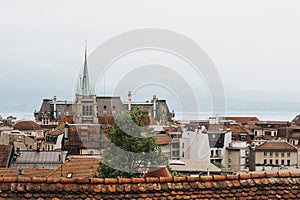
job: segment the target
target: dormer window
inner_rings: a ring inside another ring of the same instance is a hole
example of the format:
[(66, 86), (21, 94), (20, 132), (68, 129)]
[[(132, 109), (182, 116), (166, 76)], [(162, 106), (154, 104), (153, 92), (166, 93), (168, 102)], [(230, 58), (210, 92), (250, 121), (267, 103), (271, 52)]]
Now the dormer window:
[(245, 134), (241, 135), (240, 136), (240, 141), (247, 141), (247, 135), (243, 135)]

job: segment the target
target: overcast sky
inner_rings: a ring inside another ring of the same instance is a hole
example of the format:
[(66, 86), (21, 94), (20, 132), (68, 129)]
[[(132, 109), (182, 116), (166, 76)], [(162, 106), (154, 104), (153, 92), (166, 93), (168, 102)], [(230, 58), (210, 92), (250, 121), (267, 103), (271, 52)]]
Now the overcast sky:
[[(265, 1), (260, 0), (252, 1), (174, 1), (145, 1), (141, 0), (131, 1), (70, 1), (59, 1), (55, 0), (43, 1), (34, 0), (18, 1), (1, 1), (0, 14), (0, 85), (2, 102), (5, 97), (18, 98), (22, 95), (33, 96), (32, 102), (40, 102), (42, 98), (58, 94), (63, 98), (72, 98), (74, 82), (83, 63), (84, 41), (88, 39), (88, 48), (90, 52), (103, 42), (117, 34), (135, 29), (149, 27), (169, 29), (185, 35), (195, 41), (204, 49), (215, 64), (226, 88), (235, 88), (243, 90), (256, 91), (284, 92), (293, 96), (285, 98), (300, 100), (299, 90), (300, 60), (300, 22), (300, 1), (277, 1), (273, 0)], [(33, 94), (34, 91), (44, 90), (39, 94)]]

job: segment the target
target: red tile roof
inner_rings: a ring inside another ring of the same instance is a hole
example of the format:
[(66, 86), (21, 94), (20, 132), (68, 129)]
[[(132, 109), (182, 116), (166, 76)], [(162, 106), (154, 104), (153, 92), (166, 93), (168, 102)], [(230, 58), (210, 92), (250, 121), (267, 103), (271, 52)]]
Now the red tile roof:
[(240, 141), (240, 134), (246, 134), (246, 139), (248, 143), (252, 142), (252, 141), (249, 135), (250, 131), (244, 127), (243, 127), (239, 124), (231, 124), (229, 125), (224, 125), (224, 129), (230, 129), (232, 133), (232, 136), (236, 138), (235, 139), (236, 141)]
[(146, 173), (145, 172), (144, 177), (172, 177), (167, 168), (165, 167), (159, 167), (157, 168), (150, 168), (148, 173)]
[(120, 179), (107, 178), (103, 179), (99, 178), (84, 179), (70, 178), (64, 178), (10, 177), (0, 177), (1, 191), (1, 199), (51, 199), (55, 200), (66, 199), (300, 199), (300, 172), (272, 172), (268, 173), (254, 173), (234, 175), (221, 175), (190, 177), (157, 177), (135, 178), (118, 178)]
[(156, 143), (157, 145), (170, 144), (171, 140), (171, 139), (168, 135), (164, 134), (157, 134), (156, 136), (155, 134)]
[(293, 132), (290, 136), (291, 139), (300, 139), (300, 132)]
[(0, 145), (0, 167), (8, 167), (9, 162), (11, 153), (12, 153), (12, 149), (13, 149), (12, 145)]
[(96, 173), (99, 163), (99, 158), (91, 157), (71, 157), (71, 159), (66, 161), (62, 166), (62, 168), (61, 167), (61, 166), (55, 170), (50, 174), (46, 177), (60, 177), (61, 175), (61, 169), (62, 169), (63, 177), (66, 177), (68, 173), (72, 173), (72, 177), (75, 178), (90, 178)]
[(62, 119), (61, 120), (61, 124), (62, 122), (65, 123), (67, 122), (69, 124), (73, 124), (73, 115), (64, 115)]
[(104, 129), (102, 133), (101, 126), (103, 129), (103, 126), (99, 124), (73, 125), (69, 125), (68, 130), (68, 140), (64, 142), (64, 149), (68, 151), (69, 154), (74, 155), (78, 155), (80, 154), (79, 149), (96, 149), (100, 147), (100, 144), (102, 148), (105, 143), (106, 138), (105, 131)]
[(281, 142), (277, 141), (279, 142), (266, 142), (260, 145), (255, 148), (256, 151), (264, 151), (268, 150), (277, 151), (297, 151), (297, 148), (294, 146), (286, 142)]
[(40, 130), (41, 128), (38, 124), (33, 121), (27, 120), (25, 121), (19, 121), (14, 124), (13, 127), (14, 130), (21, 130), (19, 131), (26, 130)]
[[(49, 169), (31, 168), (25, 168), (24, 170), (23, 168), (23, 173), (22, 177), (47, 177), (53, 170), (54, 169)], [(19, 168), (0, 168), (0, 177), (17, 177), (19, 173)]]
[(107, 124), (113, 126), (115, 121), (115, 120), (114, 116), (110, 115), (100, 115), (102, 116), (98, 116), (98, 123), (101, 124)]

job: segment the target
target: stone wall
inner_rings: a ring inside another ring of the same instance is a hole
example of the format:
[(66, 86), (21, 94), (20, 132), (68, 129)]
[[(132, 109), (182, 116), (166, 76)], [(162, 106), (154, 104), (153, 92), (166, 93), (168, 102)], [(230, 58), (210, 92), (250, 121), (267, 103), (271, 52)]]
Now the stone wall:
[(55, 200), (64, 199), (158, 199), (296, 199), (300, 199), (300, 173), (280, 172), (278, 173), (257, 173), (234, 175), (220, 175), (193, 177), (174, 177), (168, 178), (160, 177), (140, 178), (100, 179), (96, 178), (86, 179), (59, 178), (17, 177), (0, 177), (0, 199), (40, 199), (38, 200), (49, 199)]

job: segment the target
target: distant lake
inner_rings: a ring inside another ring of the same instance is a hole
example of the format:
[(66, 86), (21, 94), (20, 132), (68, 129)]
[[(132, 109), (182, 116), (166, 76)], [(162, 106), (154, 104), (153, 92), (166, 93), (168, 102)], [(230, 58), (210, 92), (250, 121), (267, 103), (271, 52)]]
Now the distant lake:
[[(225, 113), (225, 116), (252, 116), (256, 117), (261, 120), (274, 120), (287, 121), (291, 121), (295, 116), (299, 114), (298, 112), (291, 112), (261, 111), (229, 111)], [(199, 119), (208, 119), (208, 117), (213, 116), (211, 112), (207, 112), (193, 113), (192, 112), (186, 113), (182, 115), (181, 113), (175, 112), (175, 118), (181, 120), (182, 117), (184, 117), (183, 121), (184, 120), (189, 120), (194, 119), (192, 120)], [(30, 112), (2, 112), (0, 115), (4, 118), (11, 116), (17, 117), (17, 119), (24, 120), (34, 120), (33, 112), (29, 113)]]
[[(273, 121), (271, 120), (286, 121), (290, 121), (295, 118), (295, 116), (299, 114), (299, 112), (288, 112), (270, 111), (226, 111), (225, 116), (243, 117), (247, 116), (256, 117), (260, 120), (268, 120)], [(181, 113), (175, 113), (175, 118), (180, 119), (184, 116), (184, 120), (199, 119), (208, 119), (208, 117), (212, 116), (214, 115), (210, 112), (206, 112), (194, 113), (189, 112), (191, 113), (186, 113), (182, 115)]]

